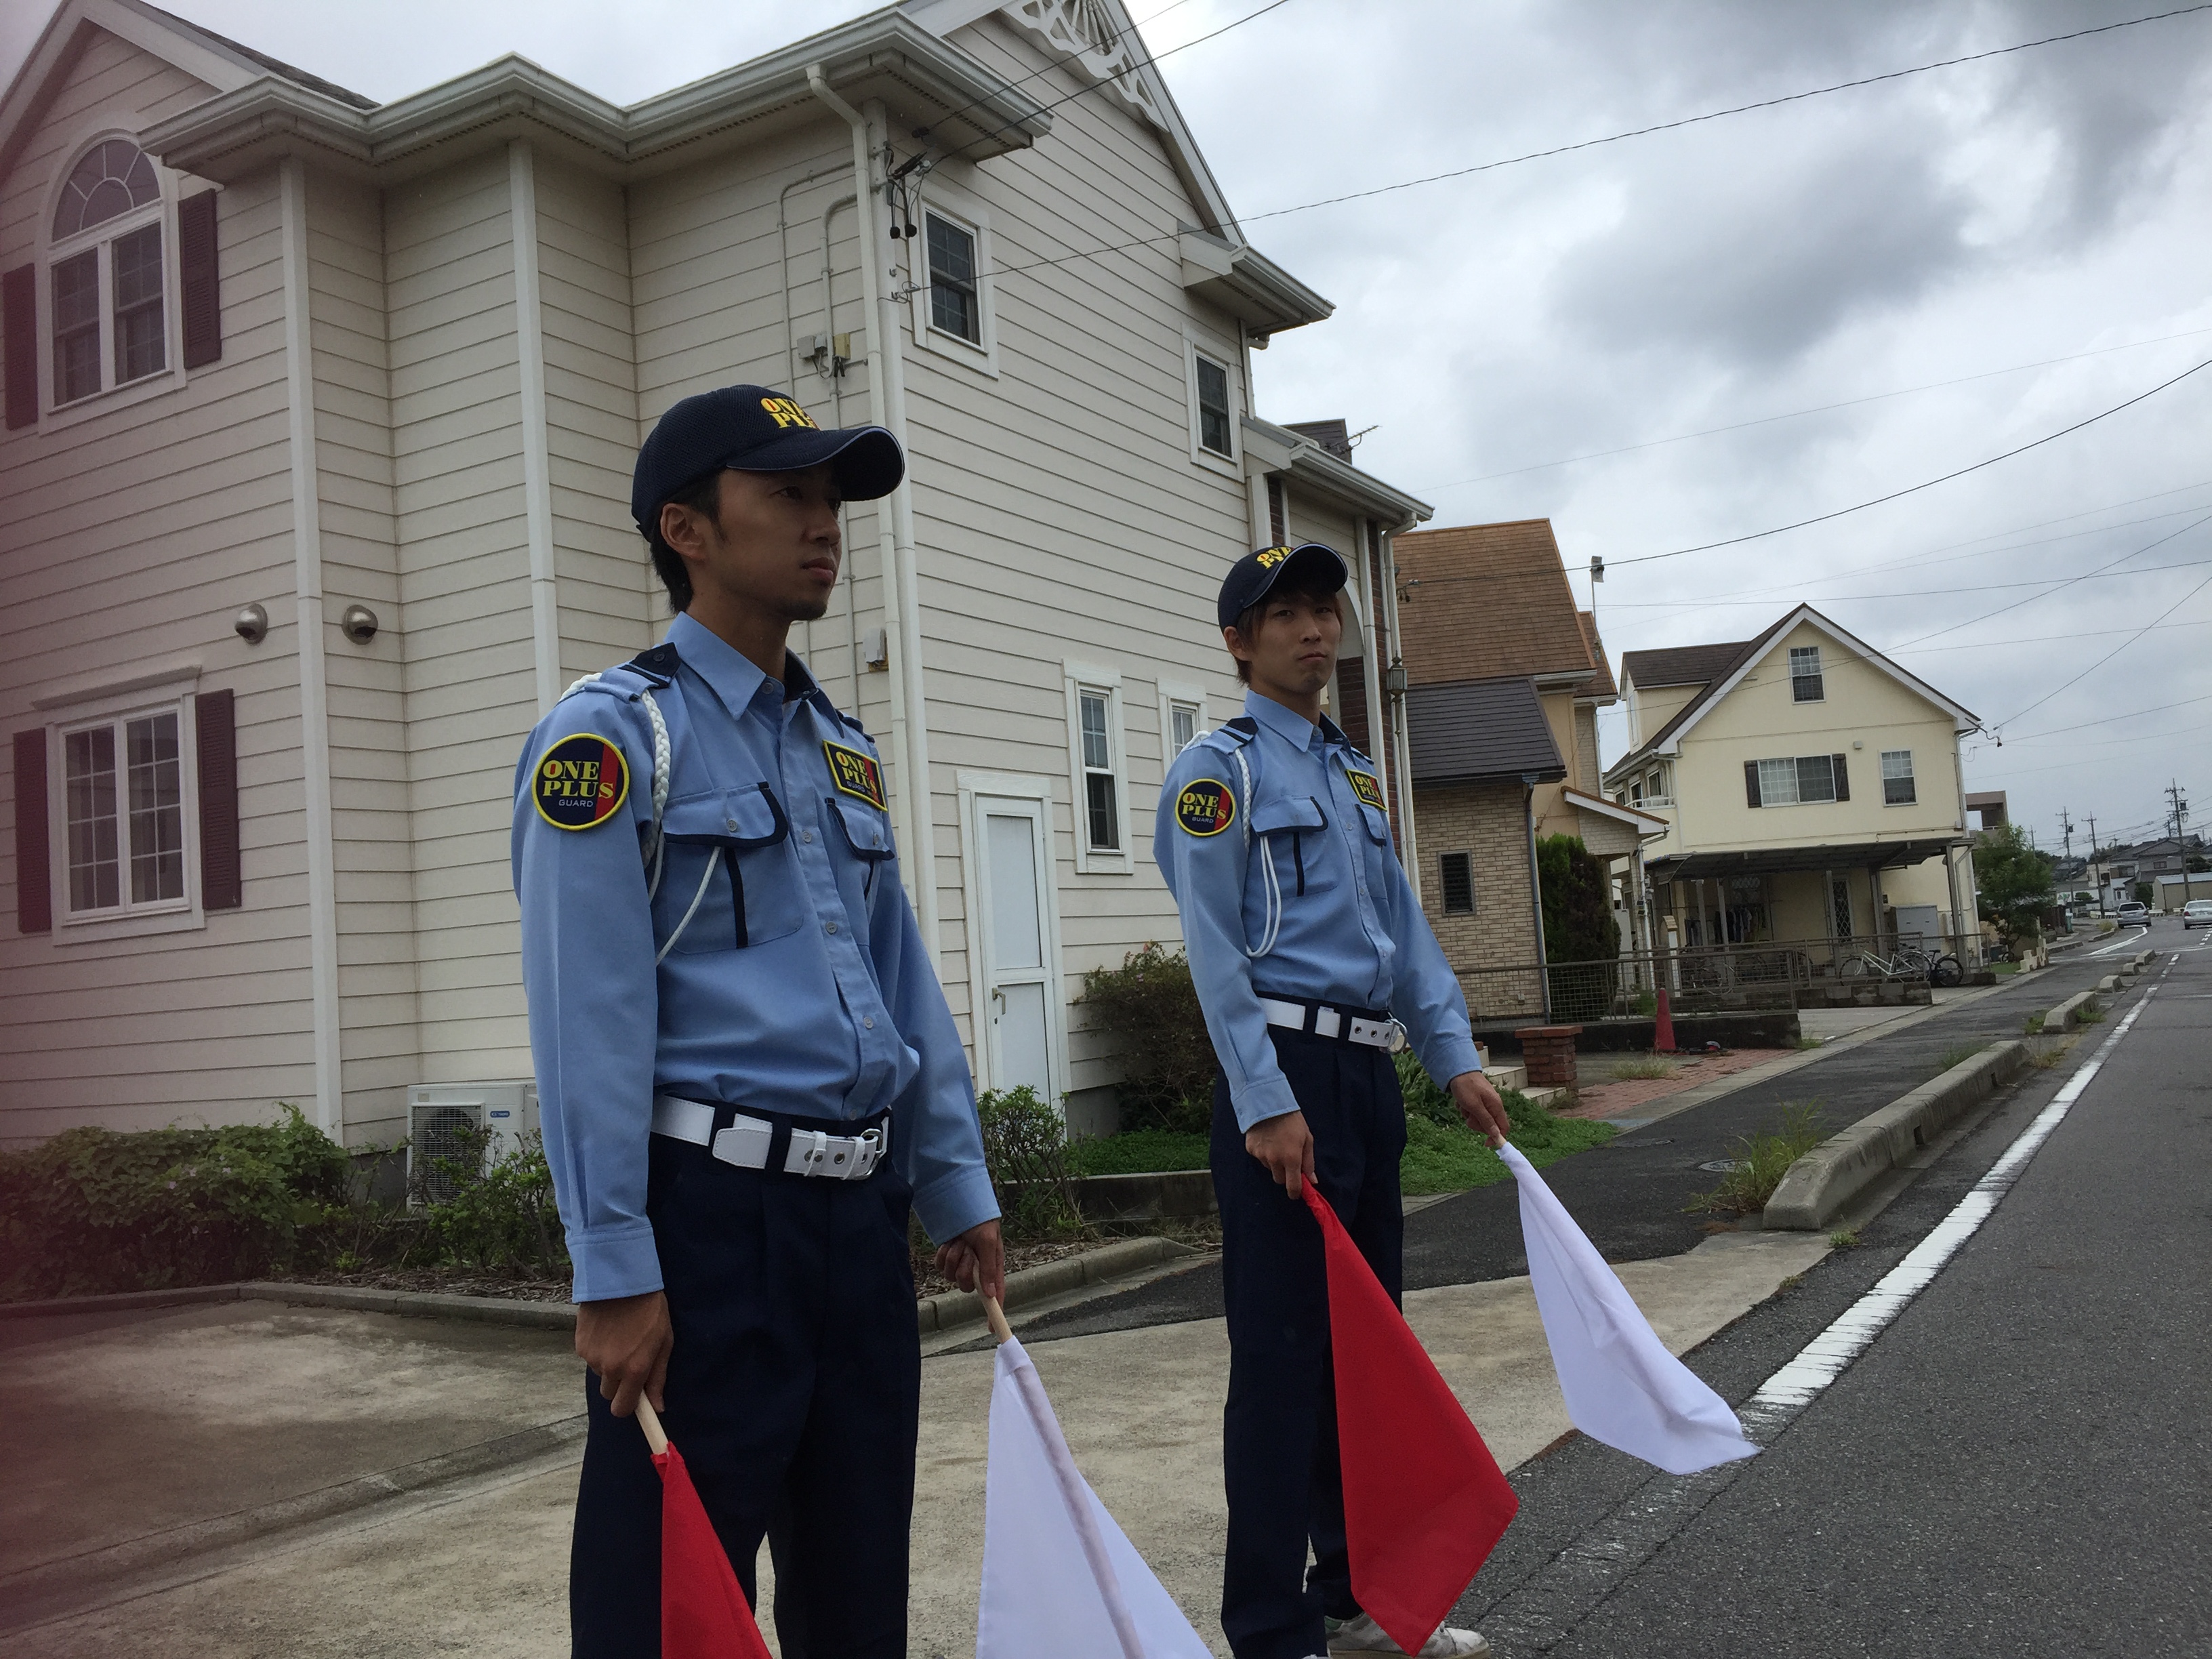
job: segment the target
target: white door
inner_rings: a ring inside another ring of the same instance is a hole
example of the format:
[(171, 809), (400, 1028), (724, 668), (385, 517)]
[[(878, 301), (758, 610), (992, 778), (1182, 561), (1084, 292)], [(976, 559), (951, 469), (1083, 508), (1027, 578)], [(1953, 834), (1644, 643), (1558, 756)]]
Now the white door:
[(1060, 1090), (1051, 1037), (1057, 975), (1051, 960), (1050, 872), (1046, 804), (1038, 800), (977, 796), (975, 804), (979, 872), (977, 931), (982, 957), (983, 1006), (977, 1012), (981, 1024), (987, 1087), (1005, 1090), (1027, 1085), (1048, 1105), (1057, 1106)]

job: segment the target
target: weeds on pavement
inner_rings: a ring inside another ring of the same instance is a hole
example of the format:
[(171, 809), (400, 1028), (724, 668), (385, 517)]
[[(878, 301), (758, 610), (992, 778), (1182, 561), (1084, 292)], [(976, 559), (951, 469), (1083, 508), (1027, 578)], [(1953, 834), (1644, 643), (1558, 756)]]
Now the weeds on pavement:
[(1789, 1046), (1801, 1051), (1818, 1048), (1825, 1045), (1826, 1039), (1818, 1036), (1801, 1035), (1791, 1040)]
[(1614, 1081), (1667, 1079), (1675, 1076), (1678, 1069), (1674, 1063), (1657, 1055), (1615, 1061), (1608, 1069), (1608, 1076)]
[(1981, 1053), (1988, 1045), (1983, 1042), (1954, 1045), (1942, 1053), (1936, 1061), (1936, 1073), (1946, 1072)]
[(2088, 1025), (2101, 1023), (2107, 1016), (2107, 1011), (2093, 1001), (2077, 1011), (2075, 1018), (2079, 1024)]
[(1859, 1234), (1855, 1230), (1839, 1230), (1829, 1235), (1829, 1243), (1832, 1249), (1844, 1249), (1858, 1248), (1862, 1242)]
[(2026, 1031), (2028, 1036), (2039, 1036), (2044, 1029), (2045, 1013), (2038, 1012), (2028, 1015), (2026, 1021)]
[(1788, 1104), (1773, 1127), (1739, 1138), (1737, 1163), (1712, 1190), (1696, 1195), (1685, 1207), (1689, 1212), (1730, 1212), (1747, 1215), (1764, 1209), (1791, 1164), (1827, 1138), (1818, 1101)]
[(2030, 1066), (2040, 1070), (2054, 1069), (2075, 1044), (2075, 1039), (2069, 1037), (2027, 1045), (2027, 1056)]

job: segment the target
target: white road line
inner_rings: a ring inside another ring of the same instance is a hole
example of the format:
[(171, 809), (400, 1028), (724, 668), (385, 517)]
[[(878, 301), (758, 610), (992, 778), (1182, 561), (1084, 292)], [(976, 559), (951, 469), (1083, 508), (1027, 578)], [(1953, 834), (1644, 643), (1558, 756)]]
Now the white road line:
[(1971, 1190), (1898, 1266), (1760, 1386), (1740, 1413), (1752, 1438), (1768, 1443), (1820, 1392), (1832, 1384), (1929, 1283), (1996, 1208), (2035, 1153), (2063, 1120), (2158, 989), (2153, 986)]
[(2141, 943), (2142, 938), (2147, 937), (2149, 930), (2146, 926), (2139, 928), (2136, 936), (2119, 939), (2097, 950), (2086, 953), (2092, 957), (2101, 957), (2124, 949), (2130, 949)]

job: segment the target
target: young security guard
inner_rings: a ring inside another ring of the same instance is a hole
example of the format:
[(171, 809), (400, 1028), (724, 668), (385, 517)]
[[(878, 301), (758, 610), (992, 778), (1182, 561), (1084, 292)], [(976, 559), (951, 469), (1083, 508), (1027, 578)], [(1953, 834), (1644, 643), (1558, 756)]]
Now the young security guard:
[(659, 1484), (632, 1412), (641, 1391), (660, 1409), (750, 1597), (763, 1533), (776, 1523), (777, 1626), (787, 1659), (903, 1656), (920, 1371), (907, 1229), (911, 1202), (959, 1284), (1003, 1294), (1002, 1253), (966, 1060), (900, 883), (877, 752), (786, 648), (791, 623), (823, 616), (841, 568), (840, 501), (886, 495), (903, 475), (900, 446), (881, 428), (821, 432), (793, 399), (754, 386), (687, 398), (665, 414), (637, 458), (632, 509), (678, 612), (664, 644), (576, 686), (533, 731), (517, 775), (512, 851), (545, 1146), (573, 1260), (589, 1416), (570, 1568), (573, 1651), (580, 1659), (635, 1659), (659, 1654)]
[[(1321, 710), (1340, 641), (1345, 561), (1324, 544), (1255, 551), (1233, 566), (1218, 602), (1224, 639), (1249, 689), (1243, 715), (1188, 746), (1170, 768), (1158, 808), (1154, 850), (1181, 912), (1188, 959), (1217, 1058), (1211, 1164), (1222, 1218), (1231, 1373), (1224, 1422), (1224, 1469), (1230, 1515), (1221, 1620), (1237, 1659), (1285, 1659), (1401, 1652), (1352, 1600), (1344, 1527), (1322, 1247), (1318, 1226), (1297, 1195), (1315, 1180), (1384, 1286), (1401, 1296), (1402, 1222), (1398, 1171), (1407, 1130), (1392, 1053), (1410, 1042), (1468, 1123), (1498, 1146), (1508, 1125), (1498, 1096), (1480, 1076), (1463, 996), (1394, 854), (1384, 796), (1374, 768)], [(1490, 1650), (1475, 1632), (1444, 1628), (1421, 1650), (1425, 1659), (1467, 1659)]]

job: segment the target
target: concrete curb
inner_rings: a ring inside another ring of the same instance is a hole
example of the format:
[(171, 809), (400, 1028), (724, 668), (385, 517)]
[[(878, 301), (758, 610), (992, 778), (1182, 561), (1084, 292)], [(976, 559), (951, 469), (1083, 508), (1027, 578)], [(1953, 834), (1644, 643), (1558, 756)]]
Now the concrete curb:
[(2027, 1044), (2017, 1040), (2000, 1042), (1944, 1073), (1834, 1136), (1794, 1163), (1765, 1208), (1760, 1223), (1765, 1229), (1818, 1231), (1844, 1209), (1853, 1198), (1892, 1169), (1900, 1166), (1923, 1146), (1975, 1105), (2023, 1075), (2029, 1065)]
[[(1153, 1237), (1122, 1241), (1008, 1274), (1004, 1306), (1009, 1312), (1063, 1292), (1119, 1278), (1163, 1261), (1200, 1254), (1193, 1247), (1164, 1237)], [(918, 1330), (926, 1334), (983, 1320), (982, 1299), (975, 1294), (955, 1290), (917, 1301)]]
[[(0, 1319), (63, 1316), (186, 1304), (257, 1300), (544, 1329), (573, 1330), (576, 1316), (574, 1304), (357, 1287), (258, 1281), (0, 1304)], [(1004, 1306), (1010, 1311), (1073, 1289), (1118, 1278), (1164, 1261), (1200, 1254), (1193, 1247), (1166, 1237), (1152, 1237), (1118, 1242), (1009, 1274)], [(981, 1297), (956, 1290), (916, 1301), (918, 1332), (925, 1334), (983, 1319)]]
[[(2094, 989), (2069, 997), (2046, 1012), (2044, 1018), (2040, 1034), (2048, 1036), (2057, 1035), (2081, 1023), (2081, 1014), (2095, 1005), (2098, 991)], [(2100, 983), (2100, 987), (2113, 983), (2109, 978)]]

